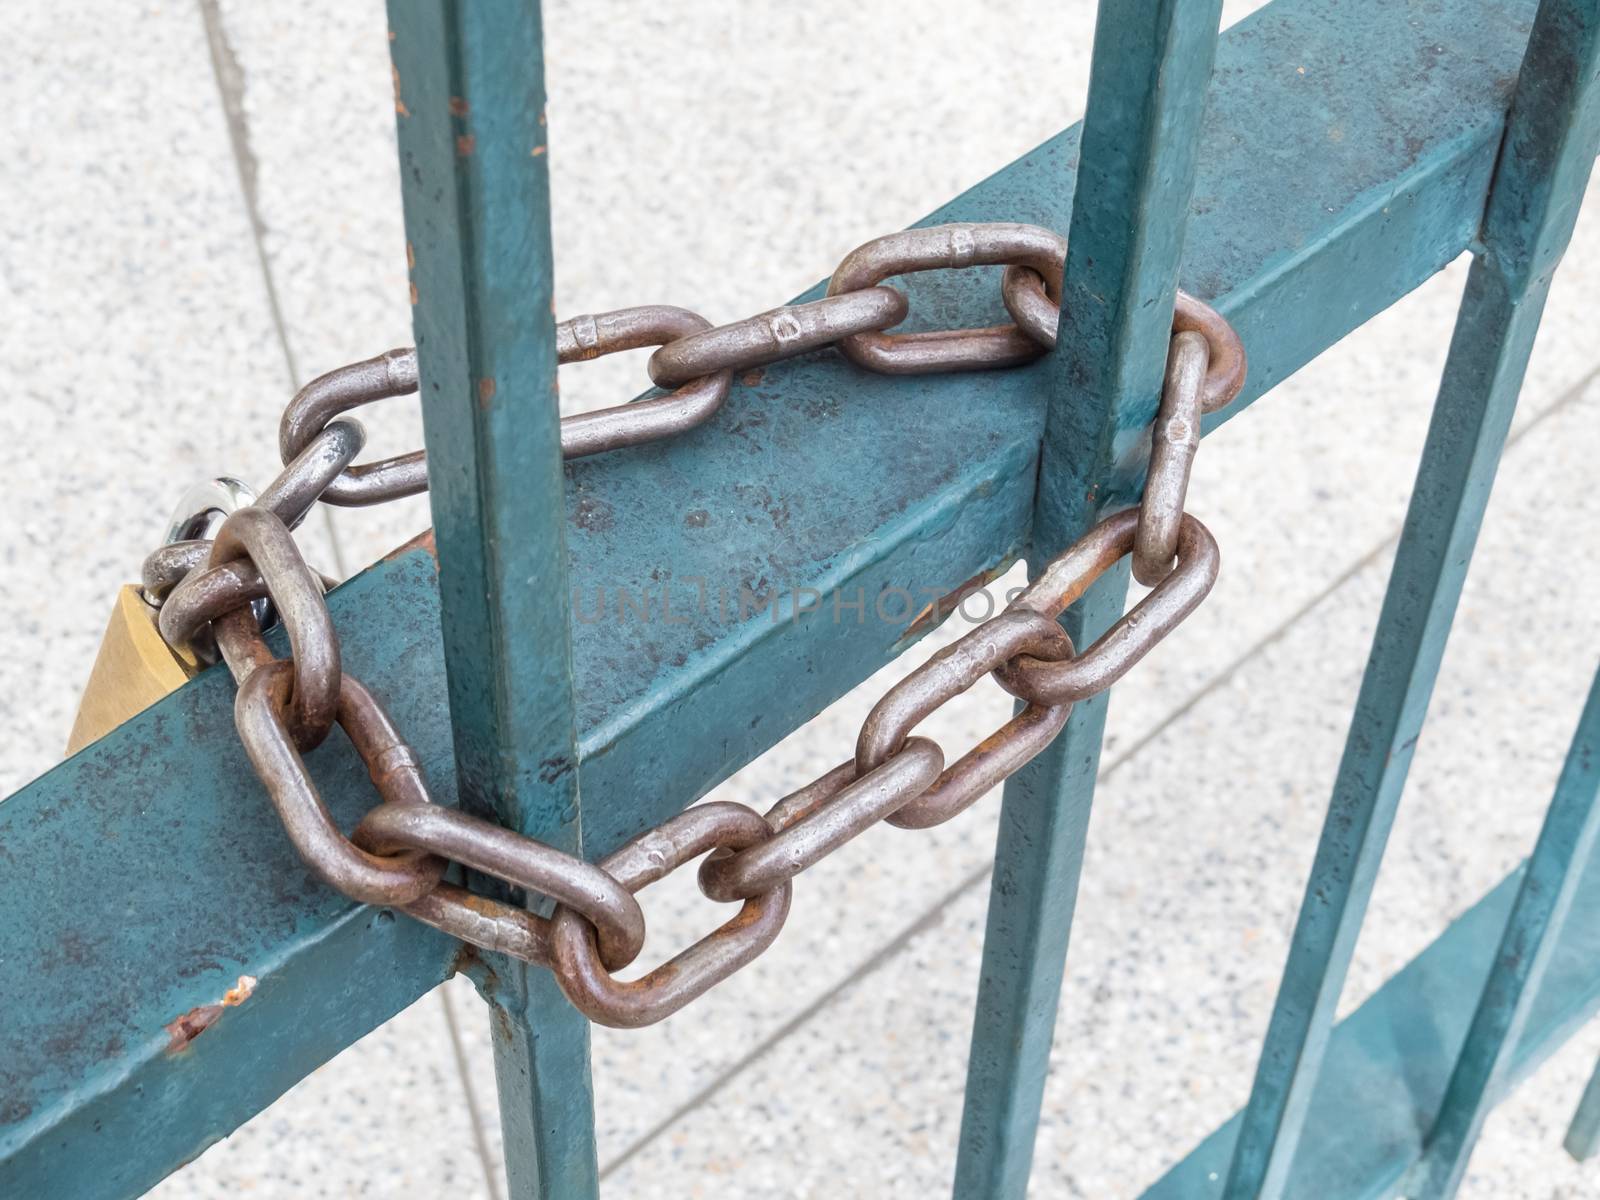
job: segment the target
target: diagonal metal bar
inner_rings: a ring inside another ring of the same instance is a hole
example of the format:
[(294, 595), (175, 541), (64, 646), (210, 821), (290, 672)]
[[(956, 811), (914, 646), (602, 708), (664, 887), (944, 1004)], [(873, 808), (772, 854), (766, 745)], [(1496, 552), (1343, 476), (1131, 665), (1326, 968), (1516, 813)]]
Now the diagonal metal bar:
[[(478, 5), (462, 0), (419, 5), (396, 0), (389, 5), (405, 215), (439, 573), (440, 610), (460, 803), (554, 846), (581, 854), (581, 844), (555, 345), (541, 27), (537, 0)], [(469, 968), (496, 1013), (492, 1023), (509, 1186), (514, 1197), (592, 1197), (598, 1189), (587, 1022), (566, 1003), (546, 970), (499, 957)]]
[(1516, 1045), (1521, 1038), (1600, 831), (1600, 675), (1596, 674), (1533, 854), (1529, 859), (1488, 977), (1422, 1157), (1403, 1190), (1410, 1200), (1448, 1200), (1459, 1188), (1484, 1121), (1503, 1092)]
[(1480, 252), (1471, 270), (1384, 604), (1237, 1145), (1225, 1194), (1232, 1200), (1283, 1195), (1334, 1019), (1337, 1004), (1425, 714), (1555, 268), (1566, 246), (1595, 156), (1597, 130), (1592, 101), (1595, 0), (1543, 0), (1535, 20), (1484, 216)]
[[(1126, 494), (1130, 445), (1155, 417), (1171, 334), (1171, 318), (1198, 155), (1200, 126), (1218, 33), (1221, 0), (1110, 0), (1099, 7), (1063, 288), (1062, 328), (1050, 366), (1050, 391), (1030, 556), (1035, 571), (1087, 530), (1102, 510)], [(957, 1197), (1022, 1197), (1027, 1187), (1103, 733), (1107, 695), (1079, 704), (1054, 745), (1006, 785), (991, 889), (955, 1180)], [(1125, 565), (1105, 575), (1063, 619), (1076, 645), (1085, 647), (1121, 614), (1129, 576)]]
[[(1294, 1159), (1285, 1195), (1320, 1200), (1380, 1200), (1400, 1194), (1405, 1173), (1422, 1155), (1424, 1134), (1439, 1110), (1452, 1071), (1517, 893), (1523, 869), (1519, 868), (1455, 921), (1436, 940), (1334, 1029), (1325, 1070), (1319, 1075), (1300, 1151)], [(1516, 1040), (1505, 1081), (1508, 1088), (1525, 1079), (1600, 1009), (1600, 870), (1590, 861), (1521, 1036)], [(1141, 1195), (1143, 1200), (1213, 1200), (1220, 1195), (1241, 1122), (1236, 1114)]]
[(1570, 1155), (1578, 1161), (1588, 1161), (1600, 1148), (1600, 1064), (1597, 1065), (1581, 1097), (1563, 1144)]

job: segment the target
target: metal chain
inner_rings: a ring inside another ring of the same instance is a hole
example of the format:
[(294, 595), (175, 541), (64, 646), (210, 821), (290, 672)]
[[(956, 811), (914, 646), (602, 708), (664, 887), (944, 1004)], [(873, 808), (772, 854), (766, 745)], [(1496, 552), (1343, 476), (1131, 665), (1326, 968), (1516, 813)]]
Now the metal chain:
[[(169, 644), (200, 648), (212, 637), (240, 686), (234, 715), (242, 743), (295, 849), (319, 879), (360, 902), (395, 907), (466, 942), (550, 967), (568, 998), (597, 1023), (633, 1027), (663, 1019), (759, 955), (774, 940), (788, 915), (793, 878), (878, 823), (920, 829), (948, 821), (1039, 754), (1064, 727), (1074, 703), (1109, 688), (1199, 605), (1216, 581), (1220, 553), (1208, 530), (1184, 508), (1203, 415), (1230, 403), (1244, 384), (1246, 355), (1234, 331), (1216, 311), (1180, 291), (1143, 498), (1138, 508), (1108, 516), (1052, 561), (1005, 609), (936, 654), (884, 694), (863, 722), (852, 757), (776, 803), (764, 816), (741, 804), (715, 801), (688, 808), (594, 864), (466, 813), (433, 805), (418, 762), (376, 697), (341, 667), (338, 638), (323, 599), (327, 582), (304, 563), (290, 533), (316, 500), (361, 506), (419, 492), (428, 486), (422, 451), (354, 466), (366, 436), (358, 422), (340, 415), (369, 402), (417, 390), (416, 352), (401, 349), (325, 374), (302, 389), (284, 412), (278, 441), (286, 469), (252, 505), (181, 531), (146, 560), (142, 579)], [(1055, 344), (1066, 242), (1048, 229), (1018, 224), (958, 224), (916, 229), (873, 240), (845, 256), (821, 300), (777, 308), (718, 328), (686, 309), (651, 305), (573, 319), (556, 325), (557, 358), (562, 364), (655, 345), (648, 372), (666, 394), (561, 421), (562, 454), (575, 458), (682, 433), (710, 419), (729, 393), (733, 372), (834, 345), (861, 367), (890, 374), (987, 369), (1029, 362)], [(613, 975), (637, 958), (646, 930), (636, 892), (702, 855), (698, 884), (712, 901), (743, 903), (732, 919), (641, 979), (622, 982)], [(906, 296), (881, 281), (910, 271), (1003, 265), (1002, 298), (1014, 325), (890, 335), (910, 311)], [(938, 742), (912, 733), (918, 722), (989, 675), (1026, 706), (949, 767)], [(333, 821), (302, 758), (338, 725), (367, 765), (380, 800), (348, 838)], [(1130, 554), (1136, 579), (1153, 589), (1091, 646), (1078, 652), (1057, 619), (1101, 574)], [(452, 862), (555, 902), (549, 918), (443, 881)], [(289, 632), (290, 658), (277, 661), (261, 636), (265, 600)]]

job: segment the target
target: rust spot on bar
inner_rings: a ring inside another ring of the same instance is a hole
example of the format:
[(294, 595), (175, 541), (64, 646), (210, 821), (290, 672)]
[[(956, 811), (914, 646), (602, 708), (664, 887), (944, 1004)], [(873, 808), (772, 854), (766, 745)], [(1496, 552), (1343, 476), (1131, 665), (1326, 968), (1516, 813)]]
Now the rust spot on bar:
[(459, 157), (467, 157), (473, 154), (475, 147), (475, 135), (466, 134), (456, 137), (456, 150)]
[(412, 282), (409, 286), (410, 302), (413, 307), (417, 305), (419, 301), (419, 295), (416, 283)]
[(542, 144), (535, 146), (531, 152), (531, 157), (539, 157), (546, 153), (548, 145)]
[(762, 919), (763, 914), (759, 905), (747, 903), (730, 919), (723, 924), (712, 936), (715, 937), (720, 934), (729, 935), (739, 932), (755, 924)]
[(973, 576), (942, 597), (924, 607), (910, 623), (897, 644), (904, 646), (940, 625), (970, 595), (985, 588), (1007, 570), (1010, 563), (1002, 563), (996, 567)]
[(409, 112), (402, 99), (400, 74), (397, 66), (391, 64), (395, 111), (399, 116), (408, 117)]
[(394, 561), (415, 550), (423, 550), (437, 560), (437, 553), (433, 529), (427, 529), (383, 556), (383, 562)]
[(452, 960), (453, 969), (459, 974), (465, 975), (472, 981), (479, 992), (486, 1000), (490, 999), (493, 992), (500, 984), (499, 976), (477, 948), (464, 943)]
[(494, 901), (489, 898), (470, 892), (463, 892), (459, 898), (462, 905), (481, 916), (492, 918), (498, 914), (498, 909)]
[(410, 240), (407, 240), (406, 247), (406, 257), (408, 270), (414, 270), (416, 265), (416, 261), (414, 245)]
[(257, 983), (256, 977), (242, 974), (233, 988), (227, 989), (219, 1003), (199, 1006), (188, 1011), (163, 1027), (171, 1035), (167, 1051), (170, 1054), (182, 1051), (196, 1038), (217, 1021), (227, 1008), (241, 1005), (252, 995)]
[(487, 407), (496, 392), (496, 381), (492, 378), (485, 378), (478, 381), (477, 390), (480, 407)]
[(510, 1015), (500, 1003), (490, 1003), (491, 1019), (495, 1035), (503, 1042), (510, 1043), (515, 1039), (515, 1025)]
[(466, 101), (462, 97), (456, 96), (452, 96), (449, 100), (449, 110), (452, 115), (458, 117), (464, 117), (468, 115), (470, 107)]

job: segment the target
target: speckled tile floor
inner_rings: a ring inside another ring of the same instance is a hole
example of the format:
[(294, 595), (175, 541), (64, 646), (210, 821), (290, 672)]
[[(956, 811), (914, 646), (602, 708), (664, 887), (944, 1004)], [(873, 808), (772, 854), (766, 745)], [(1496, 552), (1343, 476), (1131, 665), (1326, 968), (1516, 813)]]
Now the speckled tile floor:
[[(334, 365), (410, 341), (382, 5), (217, 0), (129, 7), (96, 0), (87, 12), (19, 11), (0, 74), (8, 175), (0, 187), (1, 364), (13, 398), (0, 408), (0, 504), (5, 512), (0, 712), (14, 735), (0, 751), (0, 793), (48, 767), (67, 726), (111, 596), (189, 478), (224, 468), (259, 481), (271, 474), (276, 413), (296, 384)], [(1040, 1197), (1131, 1196), (1243, 1100), (1370, 634), (1463, 277), (1459, 263), (1328, 354), (1205, 444), (1192, 494), (1225, 548), (1225, 572), (1206, 609), (1117, 691), (1032, 1190)], [(908, 28), (898, 6), (717, 0), (672, 13), (611, 0), (546, 2), (559, 309), (595, 311), (637, 302), (685, 302), (717, 320), (768, 306), (812, 282), (864, 237), (905, 224), (1080, 116), (1093, 20), (1090, 0), (1012, 2), (983, 22), (954, 0), (923, 3)], [(877, 830), (813, 871), (777, 947), (689, 1012), (642, 1033), (595, 1032), (595, 1071), (607, 1196), (927, 1196), (948, 1187), (996, 813), (992, 801), (919, 838)], [(1588, 316), (1600, 294), (1600, 220), (1591, 201), (1554, 292), (1505, 466), (1345, 1000), (1355, 1005), (1529, 848), (1600, 640), (1596, 558), (1561, 553), (1549, 513), (1584, 532), (1600, 526), (1591, 465), (1600, 454), (1600, 387)], [(360, 1042), (156, 1191), (165, 1196), (504, 1195), (488, 1033), (470, 987), (454, 982)], [(1559, 1137), (1600, 1042), (1591, 1026), (1492, 1118), (1463, 1196), (1513, 1200), (1600, 1195), (1600, 1176), (1565, 1159)], [(835, 760), (870, 703), (921, 651), (845, 699), (718, 790), (761, 805)], [(346, 574), (427, 524), (423, 500), (377, 512), (341, 511), (302, 532), (310, 555)], [(642, 356), (625, 354), (563, 377), (563, 403), (586, 409), (637, 391)], [(679, 876), (651, 891), (652, 934), (670, 945), (697, 927), (691, 883)], [(927, 724), (955, 745), (994, 724), (1006, 701), (979, 689)], [(416, 412), (389, 401), (366, 422), (382, 452), (418, 444)], [(1229, 23), (1260, 5), (1228, 3)]]

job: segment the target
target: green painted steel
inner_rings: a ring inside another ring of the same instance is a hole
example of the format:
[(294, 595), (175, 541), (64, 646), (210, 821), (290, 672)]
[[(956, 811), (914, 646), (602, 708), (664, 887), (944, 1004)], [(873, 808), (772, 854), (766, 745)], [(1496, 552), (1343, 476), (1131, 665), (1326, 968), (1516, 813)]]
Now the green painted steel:
[[(1110, 0), (1099, 8), (1064, 279), (1060, 339), (1049, 364), (1049, 396), (1029, 561), (1035, 572), (1089, 529), (1112, 498), (1105, 484), (1155, 417), (1171, 334), (1171, 319), (1199, 146), (1198, 137), (1220, 20), (1220, 0)], [(1078, 885), (1108, 700), (1104, 693), (1078, 705), (1054, 744), (1006, 784), (991, 887), (954, 1190), (959, 1198), (1023, 1197), (1027, 1186)], [(1086, 647), (1121, 614), (1129, 578), (1126, 563), (1103, 576), (1062, 620), (1076, 647)]]
[[(8, 915), (0, 985), (9, 1007), (0, 1028), (0, 1196), (136, 1196), (276, 1099), (314, 1068), (400, 1010), (452, 971), (458, 943), (402, 916), (353, 904), (315, 879), (289, 847), (275, 814), (253, 778), (233, 726), (233, 683), (226, 671), (212, 670), (0, 804), (0, 910)], [(329, 595), (345, 668), (390, 703), (423, 761), (437, 803), (456, 804), (439, 628), (434, 560), (414, 553), (345, 584)], [(349, 830), (371, 804), (370, 779), (346, 741), (335, 735), (312, 758), (312, 771), (337, 823)], [(165, 1027), (195, 1009), (217, 1004), (243, 974), (259, 981), (247, 1003), (223, 1010), (199, 1036), (182, 1045)], [(406, 682), (416, 671), (433, 682), (433, 693), (408, 700)], [(267, 635), (276, 654), (287, 653), (281, 629)]]
[(1471, 269), (1386, 596), (1242, 1127), (1225, 1194), (1232, 1200), (1277, 1200), (1284, 1191), (1361, 924), (1424, 718), (1554, 271), (1568, 242), (1600, 138), (1594, 94), (1596, 0), (1546, 0), (1540, 5), (1485, 214), (1479, 252)]
[(1487, 980), (1422, 1157), (1403, 1188), (1410, 1200), (1447, 1200), (1457, 1192), (1485, 1118), (1501, 1096), (1511, 1060), (1593, 850), (1600, 823), (1600, 675), (1596, 674), (1532, 857), (1528, 861)]
[[(537, 0), (416, 4), (395, 0), (389, 6), (399, 149), (439, 579), (441, 622), (460, 803), (550, 845), (582, 853), (555, 348), (542, 38)], [(466, 967), (496, 1012), (491, 1022), (509, 1188), (514, 1196), (578, 1198), (599, 1193), (587, 1022), (562, 996), (547, 970), (501, 956)]]
[(1578, 1105), (1564, 1141), (1564, 1146), (1577, 1161), (1586, 1161), (1593, 1157), (1600, 1146), (1600, 1063), (1597, 1063)]
[[(573, 672), (584, 682), (576, 712), (585, 850), (591, 857), (696, 798), (914, 640), (902, 622), (875, 619), (872, 601), (898, 587), (944, 589), (996, 569), (1019, 553), (1029, 537), (1050, 370), (1045, 366), (982, 376), (885, 379), (812, 354), (735, 388), (725, 407), (708, 425), (674, 441), (568, 464), (563, 511), (569, 577), (579, 599), (571, 623)], [(314, 881), (284, 839), (235, 742), (230, 681), (212, 671), (0, 804), (0, 1194), (133, 1195), (276, 1098), (296, 1080), (458, 968), (457, 947), (416, 923), (351, 904)], [(1225, 34), (1204, 122), (1181, 280), (1240, 329), (1251, 352), (1251, 385), (1229, 416), (1449, 262), (1476, 237), (1532, 0), (1465, 0), (1398, 7), (1386, 0), (1279, 0)], [(425, 546), (395, 555), (331, 594), (347, 667), (379, 693), (416, 747), (440, 803), (457, 802), (457, 765), (447, 716), (439, 579)], [(928, 218), (931, 220), (1027, 220), (1066, 229), (1079, 151), (1070, 129)], [(1595, 1003), (1566, 948), (1600, 943), (1586, 890), (1574, 910), (1518, 1051), (1518, 1073)], [(915, 311), (979, 325), (999, 318), (991, 272), (921, 274), (904, 282)], [(312, 770), (346, 828), (373, 802), (365, 775), (343, 742), (318, 749)], [(793, 615), (798, 589), (839, 590), (847, 605), (861, 589), (865, 619), (823, 610), (795, 620), (737, 613), (740, 587)], [(180, 1047), (163, 1027), (196, 1006), (213, 1005), (241, 973), (258, 978), (250, 1001), (221, 1011), (201, 1036)], [(1459, 987), (1487, 972), (1461, 945), (1475, 928), (1458, 922), (1420, 967)], [(1139, 493), (1143, 458), (1131, 447), (1107, 461), (1100, 501), (1125, 503)], [(1367, 1036), (1369, 1084), (1399, 1067), (1388, 1024)], [(446, 557), (475, 578), (473, 534), (440, 527)], [(519, 243), (506, 258), (531, 266), (519, 285), (532, 322), (539, 259)], [(455, 622), (475, 601), (449, 600), (455, 645), (501, 635)], [(618, 620), (619, 592), (670, 619)], [(435, 46), (432, 70), (448, 75), (471, 64)], [(517, 386), (548, 378), (547, 349)], [(527, 486), (553, 489), (554, 470), (527, 471)], [(402, 69), (402, 101), (426, 76)], [(1339, 113), (1340, 141), (1325, 137), (1328, 114)]]
[[(1453, 1195), (1479, 1126), (1490, 1108), (1600, 1008), (1600, 867), (1591, 854), (1600, 821), (1600, 680), (1596, 674), (1533, 856), (1332, 1032), (1325, 1069), (1315, 1083), (1301, 1143), (1285, 1185), (1285, 1194), (1331, 1200), (1369, 1200), (1401, 1194), (1414, 1199)], [(1222, 1194), (1222, 1175), (1239, 1133), (1241, 1117), (1234, 1117), (1145, 1194), (1145, 1200), (1201, 1200)], [(1575, 1157), (1587, 1157), (1600, 1124), (1600, 1089), (1592, 1080), (1566, 1144)]]
[[(1324, 1068), (1314, 1089), (1299, 1149), (1284, 1193), (1296, 1200), (1384, 1200), (1397, 1195), (1405, 1174), (1422, 1155), (1424, 1136), (1436, 1117), (1520, 885), (1520, 868), (1449, 926), (1443, 934), (1334, 1029)], [(1583, 877), (1523, 1031), (1516, 1043), (1504, 1081), (1508, 1090), (1529, 1075), (1600, 1010), (1600, 871), (1592, 861)], [(1142, 1200), (1214, 1200), (1221, 1196), (1240, 1127), (1236, 1114), (1145, 1192)]]

